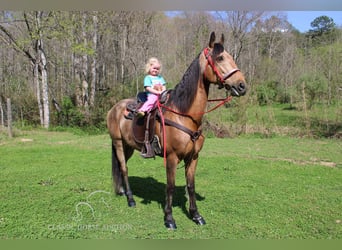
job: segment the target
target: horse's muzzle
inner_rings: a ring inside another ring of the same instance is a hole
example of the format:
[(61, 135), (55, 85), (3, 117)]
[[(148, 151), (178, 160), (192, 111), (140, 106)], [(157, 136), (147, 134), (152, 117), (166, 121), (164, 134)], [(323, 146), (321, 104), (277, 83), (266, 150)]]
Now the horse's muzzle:
[(238, 96), (236, 97), (242, 96), (246, 94), (246, 89), (247, 91), (246, 84), (244, 82), (240, 82), (239, 84), (231, 86), (230, 91), (231, 89), (231, 94), (234, 96)]

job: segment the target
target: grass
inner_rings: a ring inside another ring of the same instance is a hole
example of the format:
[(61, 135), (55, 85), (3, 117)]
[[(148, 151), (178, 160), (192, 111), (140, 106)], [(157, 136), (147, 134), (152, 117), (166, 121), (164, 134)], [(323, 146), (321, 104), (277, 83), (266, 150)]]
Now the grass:
[(97, 135), (91, 136), (77, 135), (66, 132), (33, 131), (22, 132), (13, 139), (1, 138), (0, 145), (0, 239), (44, 238), (83, 239), (133, 239), (137, 238), (152, 239), (342, 239), (342, 173), (341, 141), (336, 139), (295, 139), (287, 137), (273, 137), (268, 139), (255, 137), (243, 137), (231, 139), (222, 139), (208, 138), (201, 153), (196, 178), (196, 190), (199, 210), (208, 223), (204, 226), (196, 226), (187, 216), (187, 199), (185, 195), (184, 169), (181, 163), (177, 171), (176, 190), (173, 209), (178, 229), (174, 231), (165, 230), (163, 223), (163, 214), (165, 182), (165, 172), (162, 159), (143, 159), (136, 153), (129, 162), (130, 181), (137, 204), (137, 208), (127, 208), (126, 198), (113, 195), (110, 168), (110, 141), (108, 135)]
[[(295, 106), (290, 106), (290, 104), (277, 104), (261, 106), (258, 105), (254, 106), (244, 104), (235, 106), (237, 101), (233, 100), (232, 104), (227, 109), (223, 108), (207, 115), (208, 119), (211, 123), (224, 125), (228, 130), (230, 135), (234, 136), (238, 134), (257, 134), (265, 136), (282, 135), (297, 137), (334, 138), (341, 138), (342, 132), (342, 106), (339, 104), (330, 105), (316, 104), (305, 113), (299, 105)], [(241, 102), (246, 102), (246, 100), (241, 100)]]

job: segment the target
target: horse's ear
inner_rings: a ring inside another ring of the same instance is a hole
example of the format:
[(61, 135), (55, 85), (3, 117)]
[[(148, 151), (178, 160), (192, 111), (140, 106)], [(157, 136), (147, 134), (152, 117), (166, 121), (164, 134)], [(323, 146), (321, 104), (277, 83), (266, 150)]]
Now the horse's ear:
[(216, 37), (215, 36), (215, 32), (212, 32), (210, 36), (209, 44), (209, 48), (213, 48)]
[(220, 43), (223, 47), (224, 43), (224, 34), (222, 33), (221, 36)]

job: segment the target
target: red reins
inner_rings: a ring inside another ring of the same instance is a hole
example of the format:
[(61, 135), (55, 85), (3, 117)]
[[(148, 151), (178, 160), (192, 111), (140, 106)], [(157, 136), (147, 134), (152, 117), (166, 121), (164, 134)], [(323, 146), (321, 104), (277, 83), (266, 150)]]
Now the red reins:
[(193, 115), (203, 115), (207, 113), (211, 112), (215, 110), (226, 103), (231, 101), (232, 100), (232, 96), (227, 96), (229, 97), (222, 99), (224, 98), (218, 99), (209, 99), (208, 102), (212, 102), (219, 101), (221, 102), (217, 104), (217, 105), (209, 110), (201, 112), (196, 113), (192, 113), (188, 114), (179, 112), (166, 106), (162, 104), (158, 101), (158, 108), (160, 107), (165, 109), (176, 114), (183, 116), (189, 116), (191, 117)]

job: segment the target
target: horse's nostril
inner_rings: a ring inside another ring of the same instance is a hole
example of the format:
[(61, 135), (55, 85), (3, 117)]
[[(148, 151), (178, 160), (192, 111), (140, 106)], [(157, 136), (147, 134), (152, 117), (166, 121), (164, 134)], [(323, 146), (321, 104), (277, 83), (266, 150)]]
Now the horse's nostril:
[(241, 82), (238, 87), (238, 88), (240, 91), (244, 91), (245, 89), (245, 84), (242, 82)]

